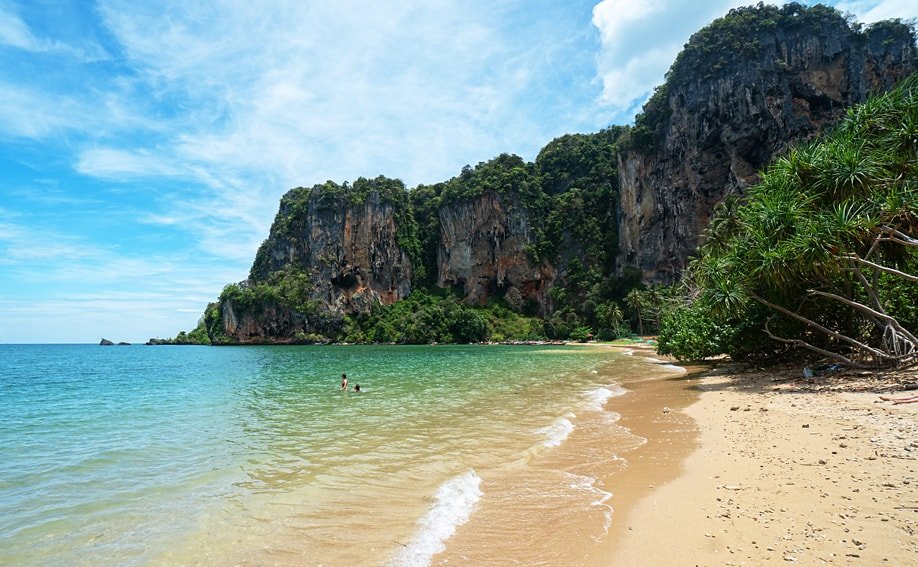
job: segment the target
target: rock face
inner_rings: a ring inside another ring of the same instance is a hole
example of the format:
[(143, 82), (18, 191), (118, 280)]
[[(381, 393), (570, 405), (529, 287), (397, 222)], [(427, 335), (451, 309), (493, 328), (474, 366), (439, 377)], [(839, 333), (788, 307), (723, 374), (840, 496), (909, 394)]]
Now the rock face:
[(267, 240), (260, 248), (247, 281), (225, 289), (218, 303), (206, 311), (207, 334), (214, 343), (299, 342), (342, 336), (347, 316), (367, 314), (375, 304), (388, 305), (410, 295), (414, 272), (420, 285), (458, 289), (466, 303), (481, 304), (501, 295), (514, 310), (577, 323), (596, 318), (598, 307), (610, 308), (639, 277), (646, 283), (669, 283), (678, 278), (698, 245), (717, 204), (727, 195), (740, 193), (758, 181), (757, 172), (793, 144), (813, 137), (837, 121), (848, 106), (865, 101), (870, 93), (886, 90), (916, 69), (915, 38), (909, 25), (886, 21), (861, 30), (831, 8), (793, 4), (779, 8), (762, 4), (736, 10), (694, 35), (632, 128), (614, 127), (593, 135), (564, 136), (547, 145), (533, 164), (505, 154), (438, 185), (418, 187), (410, 196), (401, 181), (384, 178), (293, 189), (284, 196)]
[(282, 203), (277, 217), (282, 225), (273, 227), (271, 237), (260, 250), (251, 274), (252, 281), (265, 281), (274, 273), (288, 266), (295, 266), (307, 274), (311, 284), (310, 299), (321, 302), (327, 310), (339, 313), (367, 312), (374, 303), (390, 304), (410, 294), (411, 264), (406, 254), (397, 244), (396, 210), (393, 204), (383, 199), (378, 192), (370, 192), (361, 203), (349, 203), (343, 198), (324, 198), (321, 192), (312, 190), (304, 207), (290, 199)]
[(533, 242), (528, 214), (516, 196), (486, 192), (480, 196), (443, 206), (439, 209), (440, 231), (437, 286), (445, 287), (461, 286), (467, 302), (482, 304), (491, 296), (506, 293), (514, 295), (518, 292), (522, 299), (533, 302), (543, 315), (548, 309), (548, 288), (555, 276), (555, 271), (546, 262), (535, 266), (526, 250)]
[(788, 147), (813, 136), (839, 119), (849, 105), (864, 101), (871, 92), (883, 91), (915, 70), (915, 39), (907, 26), (887, 22), (863, 32), (853, 31), (841, 16), (823, 18), (818, 25), (798, 25), (791, 14), (784, 25), (762, 27), (744, 41), (752, 46), (751, 53), (726, 53), (720, 48), (707, 53), (697, 45), (709, 38), (696, 34), (670, 72), (665, 88), (659, 91), (655, 115), (664, 117), (655, 126), (653, 148), (632, 148), (619, 154), (620, 197), (618, 273), (628, 266), (638, 268), (645, 282), (670, 282), (677, 278), (696, 247), (717, 203), (728, 194), (742, 193), (745, 188), (758, 181), (757, 172)]
[[(412, 270), (410, 260), (397, 241), (399, 206), (373, 189), (355, 199), (352, 193), (340, 193), (318, 186), (311, 189), (295, 188), (283, 198), (269, 236), (259, 250), (248, 280), (237, 285), (243, 297), (224, 296), (219, 303), (222, 334), (233, 342), (283, 342), (296, 340), (297, 333), (333, 333), (344, 315), (366, 313), (377, 303), (390, 304), (410, 294)], [(256, 295), (255, 305), (243, 292), (261, 289), (259, 284), (270, 284), (273, 289), (295, 289), (295, 299)], [(403, 185), (398, 190), (405, 193)]]

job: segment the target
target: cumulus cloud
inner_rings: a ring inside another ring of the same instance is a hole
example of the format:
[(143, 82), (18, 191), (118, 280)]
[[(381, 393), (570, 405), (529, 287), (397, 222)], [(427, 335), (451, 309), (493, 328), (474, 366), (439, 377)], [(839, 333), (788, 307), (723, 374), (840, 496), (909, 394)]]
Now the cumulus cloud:
[(624, 0), (602, 0), (593, 9), (593, 24), (599, 31), (602, 43), (597, 60), (598, 73), (603, 84), (602, 101), (630, 120), (655, 86), (662, 83), (667, 70), (692, 33), (724, 14), (731, 8), (748, 3), (739, 1), (703, 0), (689, 3), (670, 0), (651, 0), (635, 2)]

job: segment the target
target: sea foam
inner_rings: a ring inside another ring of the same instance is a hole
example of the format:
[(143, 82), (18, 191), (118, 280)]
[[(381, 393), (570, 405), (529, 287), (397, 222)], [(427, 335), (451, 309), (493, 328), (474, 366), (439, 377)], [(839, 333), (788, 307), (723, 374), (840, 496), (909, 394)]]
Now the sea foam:
[(667, 363), (665, 361), (654, 358), (647, 357), (649, 358), (644, 359), (648, 362), (655, 364), (660, 368), (676, 373), (687, 373), (687, 370), (685, 368), (675, 365)]
[(571, 489), (586, 491), (592, 495), (593, 499), (589, 505), (601, 508), (604, 518), (603, 530), (606, 535), (611, 525), (613, 510), (612, 506), (606, 503), (613, 497), (612, 493), (600, 489), (595, 486), (596, 479), (592, 477), (566, 473), (568, 476), (568, 482)]
[(625, 394), (629, 391), (616, 384), (605, 387), (596, 388), (585, 393), (588, 402), (587, 409), (594, 411), (603, 411), (604, 405), (610, 398), (620, 396)]
[(419, 531), (411, 542), (400, 550), (390, 563), (391, 567), (424, 567), (429, 565), (433, 556), (445, 549), (445, 543), (455, 532), (457, 527), (467, 522), (476, 504), (483, 494), (480, 489), (481, 479), (473, 469), (447, 481), (438, 489), (433, 506), (419, 522)]
[(537, 430), (537, 432), (546, 436), (546, 439), (543, 444), (546, 447), (555, 447), (560, 445), (570, 434), (575, 428), (572, 422), (566, 418), (560, 418), (551, 425)]

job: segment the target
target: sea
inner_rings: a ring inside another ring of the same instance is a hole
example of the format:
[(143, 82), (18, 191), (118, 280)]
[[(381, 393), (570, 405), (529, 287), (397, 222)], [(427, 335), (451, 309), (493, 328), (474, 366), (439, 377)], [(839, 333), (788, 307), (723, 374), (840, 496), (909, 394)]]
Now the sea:
[[(557, 565), (563, 549), (604, 538), (614, 517), (613, 487), (599, 486), (596, 480), (627, 464), (627, 452), (646, 441), (617, 425), (618, 415), (606, 409), (607, 400), (630, 393), (622, 383), (668, 371), (650, 360), (604, 347), (475, 345), (463, 346), (277, 346), (223, 347), (179, 346), (18, 345), (0, 345), (0, 565), (135, 566), (164, 565), (252, 565), (411, 566), (477, 564)], [(340, 374), (347, 373), (351, 391), (340, 391)]]

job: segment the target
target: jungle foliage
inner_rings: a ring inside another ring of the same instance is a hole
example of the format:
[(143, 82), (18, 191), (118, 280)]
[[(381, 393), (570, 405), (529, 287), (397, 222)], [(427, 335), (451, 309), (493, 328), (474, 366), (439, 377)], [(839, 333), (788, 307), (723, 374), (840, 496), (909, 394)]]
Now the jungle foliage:
[(688, 359), (726, 352), (739, 356), (771, 357), (789, 350), (806, 351), (854, 366), (887, 366), (914, 363), (918, 354), (918, 163), (918, 75), (913, 75), (893, 90), (850, 109), (838, 127), (822, 140), (797, 147), (776, 161), (742, 200), (733, 199), (722, 202), (709, 226), (698, 258), (683, 279), (691, 300), (664, 317), (660, 337), (660, 351)]

